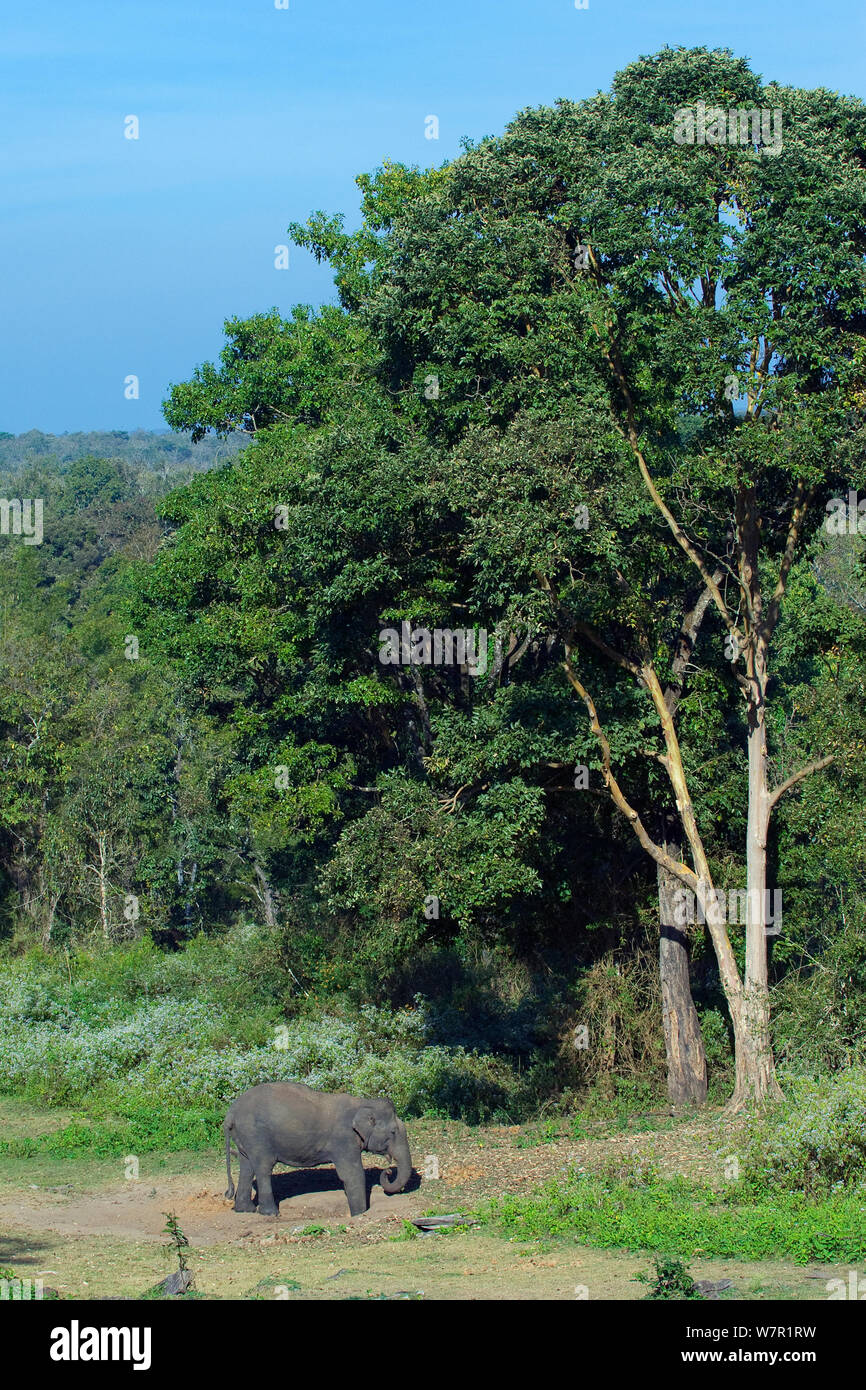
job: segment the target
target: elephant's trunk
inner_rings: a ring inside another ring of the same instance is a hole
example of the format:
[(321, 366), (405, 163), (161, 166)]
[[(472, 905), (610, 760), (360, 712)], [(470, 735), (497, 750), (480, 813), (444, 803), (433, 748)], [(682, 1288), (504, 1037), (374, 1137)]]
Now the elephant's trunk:
[(383, 1174), (380, 1178), (381, 1186), (384, 1192), (389, 1195), (402, 1191), (408, 1182), (412, 1172), (412, 1163), (405, 1125), (400, 1121), (398, 1125), (397, 1133), (388, 1150), (389, 1155), (397, 1164), (396, 1178), (390, 1179)]

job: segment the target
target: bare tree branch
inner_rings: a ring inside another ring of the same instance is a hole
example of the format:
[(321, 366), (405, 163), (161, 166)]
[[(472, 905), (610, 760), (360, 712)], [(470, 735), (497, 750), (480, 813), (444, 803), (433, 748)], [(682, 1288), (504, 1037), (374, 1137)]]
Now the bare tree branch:
[(736, 626), (718, 585), (705, 563), (662, 498), (650, 473), (640, 445), (634, 421), (634, 401), (611, 334), (608, 346), (603, 348), (604, 355), (622, 393), (626, 406), (626, 428), (622, 428), (618, 421), (614, 422), (618, 430), (629, 443), (650, 496), (659, 511), (666, 521), (679, 545), (700, 573), (727, 628), (732, 632), (736, 632)]
[(835, 760), (835, 755), (829, 755), (816, 760), (797, 771), (769, 793), (768, 806), (771, 811), (783, 794), (793, 786), (813, 773), (821, 770), (832, 764)]
[(786, 591), (788, 577), (793, 561), (806, 513), (815, 490), (811, 490), (807, 496), (804, 481), (800, 480), (797, 486), (792, 516), (776, 586), (767, 611), (766, 622), (766, 631), (768, 636), (773, 632), (778, 621), (782, 600)]
[[(672, 678), (664, 693), (665, 703), (670, 713), (674, 714), (681, 698), (685, 672), (693, 654), (700, 628), (712, 595), (709, 587), (705, 586), (690, 612), (686, 613), (683, 619), (678, 640), (676, 653), (672, 662), (671, 673)], [(718, 583), (722, 577), (722, 569), (717, 568), (712, 578)]]
[(631, 825), (641, 845), (654, 860), (693, 891), (698, 891), (698, 876), (687, 865), (674, 859), (651, 839), (637, 811), (627, 800), (612, 771), (610, 746), (606, 735), (600, 723), (593, 700), (575, 672), (571, 661), (570, 648), (566, 645), (566, 661), (563, 666), (570, 683), (583, 700), (589, 713), (591, 726), (601, 748), (604, 780), (615, 804)]

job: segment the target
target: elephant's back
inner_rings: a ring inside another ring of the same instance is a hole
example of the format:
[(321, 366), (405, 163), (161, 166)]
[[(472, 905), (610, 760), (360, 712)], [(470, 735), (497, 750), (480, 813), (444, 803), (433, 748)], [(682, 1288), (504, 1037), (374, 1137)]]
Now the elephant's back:
[(240, 1117), (244, 1112), (276, 1109), (300, 1113), (308, 1110), (319, 1112), (324, 1108), (330, 1109), (353, 1100), (347, 1095), (317, 1091), (301, 1082), (276, 1081), (261, 1083), (242, 1093), (233, 1103), (228, 1116)]

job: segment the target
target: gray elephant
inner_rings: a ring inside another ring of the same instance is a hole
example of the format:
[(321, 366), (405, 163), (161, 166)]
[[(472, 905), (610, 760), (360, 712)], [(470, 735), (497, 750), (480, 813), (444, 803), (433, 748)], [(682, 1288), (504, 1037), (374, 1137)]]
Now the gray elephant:
[[(278, 1212), (272, 1189), (272, 1168), (278, 1162), (300, 1168), (333, 1162), (346, 1193), (352, 1217), (367, 1210), (367, 1185), (361, 1156), (364, 1151), (388, 1155), (398, 1165), (395, 1178), (380, 1177), (382, 1189), (389, 1195), (403, 1190), (412, 1174), (412, 1163), (405, 1125), (397, 1117), (392, 1102), (382, 1098), (363, 1099), (344, 1094), (321, 1093), (299, 1083), (273, 1082), (251, 1087), (232, 1103), (224, 1123), (228, 1185), (225, 1197), (234, 1199), (235, 1212), (255, 1212), (251, 1183), (256, 1182), (259, 1214), (273, 1215)], [(239, 1155), (240, 1168), (236, 1193), (231, 1171), (231, 1145), (233, 1139)]]

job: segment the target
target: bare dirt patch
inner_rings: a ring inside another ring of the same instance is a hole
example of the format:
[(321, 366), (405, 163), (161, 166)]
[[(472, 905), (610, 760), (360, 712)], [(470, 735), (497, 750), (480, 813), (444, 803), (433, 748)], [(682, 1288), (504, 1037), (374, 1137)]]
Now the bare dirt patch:
[(370, 1175), (370, 1210), (361, 1217), (350, 1218), (344, 1191), (333, 1168), (276, 1173), (273, 1187), (281, 1209), (277, 1218), (235, 1213), (223, 1194), (225, 1175), (213, 1165), (200, 1176), (187, 1176), (151, 1183), (146, 1176), (98, 1193), (40, 1189), (0, 1199), (0, 1226), (75, 1235), (119, 1236), (148, 1241), (160, 1239), (167, 1211), (174, 1212), (193, 1245), (206, 1245), (242, 1238), (265, 1227), (302, 1227), (307, 1224), (369, 1223), (395, 1216), (419, 1215), (429, 1197), (422, 1200), (417, 1191), (388, 1196), (371, 1179), (381, 1171), (377, 1167)]

